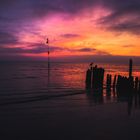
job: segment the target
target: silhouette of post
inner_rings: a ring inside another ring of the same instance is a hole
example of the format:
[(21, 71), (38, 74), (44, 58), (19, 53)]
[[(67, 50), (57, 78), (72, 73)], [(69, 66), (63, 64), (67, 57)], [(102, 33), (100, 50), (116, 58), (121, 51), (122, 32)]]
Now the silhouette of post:
[(96, 64), (92, 69), (92, 88), (96, 90), (102, 90), (103, 88), (104, 72), (104, 69), (102, 68), (98, 68)]
[(138, 87), (139, 81), (138, 77), (135, 78), (135, 83), (134, 87), (135, 91), (138, 91)]
[(129, 61), (129, 88), (128, 86), (129, 92), (132, 92), (134, 88), (134, 77), (132, 76), (133, 66), (133, 62), (131, 58)]
[(111, 91), (112, 76), (109, 74), (107, 74), (106, 87), (107, 91)]
[(48, 47), (48, 70), (50, 67), (50, 52), (49, 43), (49, 39), (47, 37), (46, 43)]
[(132, 70), (133, 62), (131, 58), (129, 61), (129, 78), (133, 77), (132, 76)]
[(92, 72), (91, 74), (91, 69), (88, 69), (86, 73), (86, 89), (91, 89), (91, 76)]
[(113, 84), (113, 90), (115, 90), (116, 82), (116, 80), (117, 76), (115, 74)]
[(50, 83), (50, 50), (49, 43), (49, 39), (47, 37), (46, 44), (48, 48), (48, 87)]
[(140, 79), (138, 82), (138, 93), (140, 96)]

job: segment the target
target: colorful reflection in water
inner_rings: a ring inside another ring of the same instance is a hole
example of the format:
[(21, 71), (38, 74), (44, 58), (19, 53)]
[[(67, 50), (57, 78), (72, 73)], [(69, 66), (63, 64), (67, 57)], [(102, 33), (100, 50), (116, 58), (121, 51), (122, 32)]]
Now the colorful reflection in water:
[[(74, 93), (78, 91), (85, 90), (85, 77), (86, 71), (89, 66), (89, 63), (51, 63), (51, 65), (48, 76), (48, 67), (47, 62), (5, 62), (1, 63), (0, 64), (0, 68), (1, 66), (0, 73), (1, 73), (0, 80), (0, 95), (2, 100), (7, 100), (7, 98), (12, 98), (16, 99), (23, 98), (31, 98), (35, 96), (54, 95), (65, 94)], [(113, 74), (111, 75), (120, 74), (126, 76), (128, 75), (128, 66), (126, 65), (103, 64), (102, 64), (101, 63), (97, 66), (105, 68), (105, 74)], [(139, 66), (134, 66), (133, 71), (133, 75), (136, 76), (140, 77), (140, 71)], [(114, 97), (115, 97), (113, 93), (112, 92), (109, 98), (107, 95), (108, 94), (103, 93), (103, 97), (105, 102), (110, 98), (110, 99), (114, 101)], [(105, 77), (104, 81), (105, 79), (106, 81), (106, 75)]]

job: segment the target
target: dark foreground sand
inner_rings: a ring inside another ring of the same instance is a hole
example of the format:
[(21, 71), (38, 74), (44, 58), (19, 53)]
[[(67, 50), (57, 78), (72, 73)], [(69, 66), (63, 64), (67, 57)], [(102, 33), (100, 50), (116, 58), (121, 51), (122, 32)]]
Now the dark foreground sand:
[(88, 98), (85, 93), (80, 95), (77, 95), (65, 97), (56, 98), (49, 100), (39, 101), (27, 103), (9, 105), (5, 106), (0, 106), (0, 140), (60, 140), (101, 140), (99, 139), (106, 140), (134, 140), (140, 138), (140, 112), (139, 108), (133, 110), (130, 117), (128, 114), (127, 102), (110, 102), (104, 103)]

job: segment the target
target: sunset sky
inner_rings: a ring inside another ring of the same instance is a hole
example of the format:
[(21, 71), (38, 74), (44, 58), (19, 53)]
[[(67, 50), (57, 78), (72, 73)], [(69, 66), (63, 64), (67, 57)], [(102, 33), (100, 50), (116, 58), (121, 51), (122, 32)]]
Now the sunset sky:
[(139, 39), (140, 37), (140, 0), (1, 0), (0, 3), (0, 58), (4, 59), (7, 58), (11, 58), (16, 56), (33, 57), (40, 57), (47, 58), (47, 53), (48, 49), (45, 43), (47, 38), (49, 38), (49, 42), (51, 54), (51, 57), (56, 57), (71, 56), (69, 57), (78, 56), (104, 56), (140, 56), (140, 43)]

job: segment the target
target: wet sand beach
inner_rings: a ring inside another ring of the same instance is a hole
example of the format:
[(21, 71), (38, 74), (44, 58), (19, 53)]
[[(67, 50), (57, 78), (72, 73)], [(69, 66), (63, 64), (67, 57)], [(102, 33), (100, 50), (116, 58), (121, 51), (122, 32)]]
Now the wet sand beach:
[(78, 95), (63, 97), (55, 98), (55, 99), (33, 102), (28, 103), (24, 104), (1, 106), (0, 109), (0, 128), (1, 138), (4, 140), (13, 139), (28, 140), (40, 140), (38, 139), (56, 140), (60, 139), (63, 140), (67, 139), (71, 140), (71, 139), (75, 140), (79, 139), (83, 140), (98, 139), (130, 139), (135, 139), (140, 136), (139, 132), (140, 126), (140, 112), (139, 107), (134, 109), (133, 105), (131, 115), (128, 115), (128, 103), (125, 101), (116, 102), (114, 96), (109, 99), (107, 97), (103, 97), (102, 103), (95, 96), (94, 100), (90, 97), (85, 94), (80, 94), (82, 95)]

